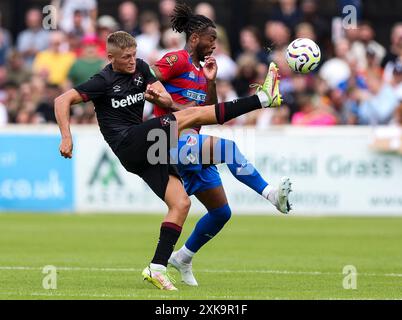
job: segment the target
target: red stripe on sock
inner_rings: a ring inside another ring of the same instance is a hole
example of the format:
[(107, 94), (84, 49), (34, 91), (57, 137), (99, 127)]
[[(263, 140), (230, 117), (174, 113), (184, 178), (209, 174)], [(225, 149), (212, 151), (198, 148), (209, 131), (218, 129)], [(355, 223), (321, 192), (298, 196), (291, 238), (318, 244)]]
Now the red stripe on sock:
[(79, 93), (83, 100), (83, 102), (88, 102), (90, 100), (88, 95), (85, 93), (83, 93), (79, 92)]
[(183, 231), (182, 230), (182, 227), (174, 223), (168, 222), (163, 222), (161, 226), (167, 228), (173, 229), (179, 232)]
[(219, 120), (219, 124), (223, 124), (225, 122), (224, 120), (224, 116), (225, 112), (224, 103), (220, 103), (219, 106), (219, 113), (220, 119), (217, 120)]

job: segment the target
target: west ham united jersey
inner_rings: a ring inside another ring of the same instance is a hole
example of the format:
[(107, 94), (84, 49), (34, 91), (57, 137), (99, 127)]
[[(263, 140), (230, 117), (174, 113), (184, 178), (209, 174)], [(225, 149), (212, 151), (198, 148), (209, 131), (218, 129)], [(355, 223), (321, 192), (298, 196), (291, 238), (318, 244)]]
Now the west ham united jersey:
[(116, 150), (121, 141), (126, 137), (128, 130), (132, 125), (136, 125), (143, 122), (143, 112), (145, 100), (144, 95), (147, 85), (158, 80), (152, 74), (148, 64), (140, 59), (136, 59), (136, 70), (134, 74), (121, 73), (113, 71), (111, 64), (107, 65), (103, 70), (84, 83), (75, 87), (85, 102), (91, 100), (93, 101), (98, 122), (102, 133), (106, 141), (111, 146), (112, 150)]
[[(163, 78), (162, 82), (167, 91), (171, 94), (172, 98), (176, 103), (185, 104), (194, 101), (199, 105), (205, 104), (207, 92), (207, 81), (204, 75), (202, 68), (198, 68), (192, 64), (192, 59), (186, 49), (174, 52), (168, 53), (155, 64), (161, 73)], [(171, 112), (172, 110), (163, 109), (155, 105), (154, 108), (154, 116), (160, 116)]]

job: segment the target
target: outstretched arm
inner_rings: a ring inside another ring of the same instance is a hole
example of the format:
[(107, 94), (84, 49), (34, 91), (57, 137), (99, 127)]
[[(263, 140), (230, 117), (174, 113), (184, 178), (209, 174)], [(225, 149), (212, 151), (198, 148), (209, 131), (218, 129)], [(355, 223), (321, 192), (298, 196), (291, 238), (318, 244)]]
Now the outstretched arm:
[(62, 139), (59, 148), (61, 155), (66, 158), (72, 158), (72, 154), (73, 146), (72, 137), (70, 129), (70, 110), (72, 105), (82, 102), (83, 100), (79, 93), (75, 89), (71, 89), (66, 92), (55, 99), (54, 104), (55, 114), (57, 123), (59, 127)]
[(148, 102), (154, 103), (163, 108), (169, 109), (172, 105), (173, 101), (170, 95), (163, 86), (160, 81), (157, 81), (151, 84), (148, 84), (145, 93), (145, 98)]

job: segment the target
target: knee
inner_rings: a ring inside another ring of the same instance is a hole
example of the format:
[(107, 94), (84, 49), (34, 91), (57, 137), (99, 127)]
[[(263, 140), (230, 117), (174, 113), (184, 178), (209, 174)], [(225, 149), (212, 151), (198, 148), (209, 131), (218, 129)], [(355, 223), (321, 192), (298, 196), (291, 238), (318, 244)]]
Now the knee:
[(191, 206), (191, 202), (190, 198), (186, 195), (187, 196), (183, 196), (177, 199), (176, 200), (172, 207), (172, 209), (174, 209), (182, 213), (183, 213), (187, 214), (189, 211)]
[(209, 212), (211, 215), (225, 223), (231, 218), (231, 210), (228, 204), (227, 204), (222, 207), (215, 209), (209, 211)]

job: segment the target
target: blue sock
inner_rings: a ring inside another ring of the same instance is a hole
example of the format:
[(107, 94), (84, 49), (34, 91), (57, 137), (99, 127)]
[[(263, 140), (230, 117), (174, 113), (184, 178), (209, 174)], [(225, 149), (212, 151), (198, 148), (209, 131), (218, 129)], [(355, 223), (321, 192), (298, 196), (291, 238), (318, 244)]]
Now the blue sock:
[(186, 248), (195, 253), (206, 243), (214, 237), (223, 227), (230, 218), (231, 216), (231, 210), (228, 204), (224, 206), (216, 209), (211, 210), (202, 217), (197, 223), (192, 233), (188, 239), (185, 244)]
[[(235, 142), (231, 140), (219, 139), (215, 148), (214, 162), (215, 161), (226, 164), (232, 174), (235, 178), (255, 191), (259, 194), (262, 194), (263, 190), (269, 185), (262, 177), (255, 167), (248, 161), (238, 148)], [(217, 156), (220, 156), (220, 159), (217, 159)]]

